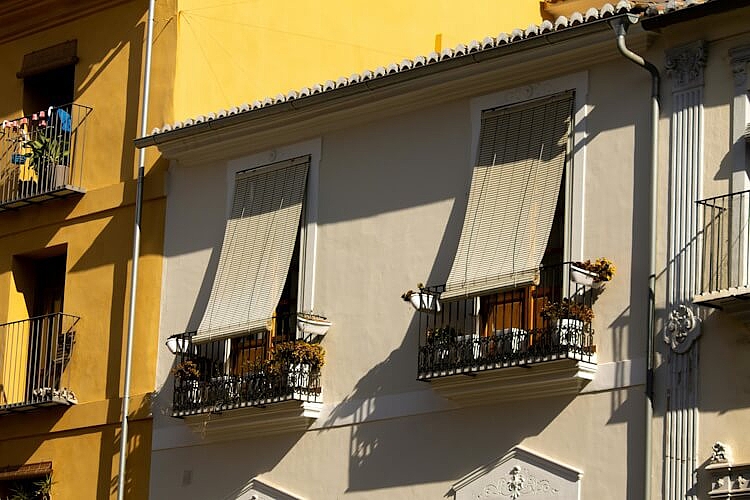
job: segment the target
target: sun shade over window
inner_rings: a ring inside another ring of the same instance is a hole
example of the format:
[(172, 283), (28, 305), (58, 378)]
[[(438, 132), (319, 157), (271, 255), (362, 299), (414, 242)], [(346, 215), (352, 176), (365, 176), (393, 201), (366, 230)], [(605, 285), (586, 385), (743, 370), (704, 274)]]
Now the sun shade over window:
[(193, 341), (198, 343), (238, 336), (266, 329), (280, 299), (292, 257), (302, 211), (310, 159), (306, 156), (247, 171), (236, 174), (234, 197), (230, 216), (227, 222), (217, 271), (207, 308)]
[(567, 155), (573, 100), (573, 92), (568, 92), (550, 97), (515, 106), (482, 112), (478, 159), (473, 171), (466, 213), (458, 247), (442, 298), (447, 299), (490, 292), (507, 288), (524, 286), (534, 282), (550, 235)]
[(26, 54), (23, 59), (21, 68), (16, 75), (20, 80), (65, 66), (78, 63), (77, 50), (77, 40), (71, 40), (50, 47)]

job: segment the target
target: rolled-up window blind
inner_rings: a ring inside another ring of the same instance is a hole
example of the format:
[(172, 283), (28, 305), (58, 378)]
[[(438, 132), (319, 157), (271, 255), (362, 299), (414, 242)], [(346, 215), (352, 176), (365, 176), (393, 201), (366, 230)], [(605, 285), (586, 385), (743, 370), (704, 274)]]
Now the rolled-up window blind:
[(302, 211), (310, 157), (302, 157), (247, 171), (239, 172), (236, 177), (234, 197), (230, 216), (227, 222), (217, 271), (207, 308), (193, 341), (197, 343), (228, 338), (266, 329), (279, 302), (291, 261)]
[(478, 161), (473, 170), (471, 186), (460, 241), (442, 299), (481, 294), (512, 287), (528, 285), (535, 280), (550, 235), (567, 155), (570, 131), (573, 97), (572, 91), (516, 106), (483, 112), (482, 117)]

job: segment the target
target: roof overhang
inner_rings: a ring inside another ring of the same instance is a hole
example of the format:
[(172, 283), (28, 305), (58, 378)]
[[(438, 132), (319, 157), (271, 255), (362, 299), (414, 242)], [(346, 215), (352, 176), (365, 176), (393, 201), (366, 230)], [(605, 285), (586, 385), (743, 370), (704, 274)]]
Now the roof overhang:
[[(302, 140), (367, 119), (371, 120), (439, 103), (541, 80), (561, 73), (579, 70), (596, 62), (619, 57), (616, 48), (611, 23), (632, 14), (622, 14), (539, 35), (511, 43), (444, 60), (301, 98), (270, 104), (259, 108), (215, 118), (136, 139), (135, 147), (142, 148), (156, 145), (166, 158), (189, 161), (207, 157), (230, 157), (240, 148), (247, 150), (282, 144), (289, 139)], [(636, 25), (629, 34), (630, 45), (636, 49), (646, 48), (648, 36)]]

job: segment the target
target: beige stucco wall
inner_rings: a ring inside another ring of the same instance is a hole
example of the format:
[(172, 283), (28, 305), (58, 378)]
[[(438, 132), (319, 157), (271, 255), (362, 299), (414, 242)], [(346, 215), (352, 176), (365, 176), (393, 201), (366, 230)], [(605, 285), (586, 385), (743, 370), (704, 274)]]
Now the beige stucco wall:
[[(335, 322), (323, 342), (327, 355), (323, 376), (325, 411), (310, 432), (214, 445), (189, 432), (181, 420), (157, 416), (152, 469), (165, 472), (152, 482), (153, 498), (202, 498), (208, 495), (231, 495), (256, 476), (305, 498), (361, 497), (430, 498), (447, 494), (452, 484), (474, 469), (505, 454), (518, 444), (584, 471), (583, 498), (593, 498), (604, 488), (633, 495), (642, 475), (639, 466), (642, 437), (642, 392), (640, 373), (629, 374), (624, 367), (641, 361), (643, 344), (633, 331), (640, 331), (644, 305), (634, 314), (627, 305), (636, 293), (631, 271), (632, 228), (646, 207), (632, 205), (636, 173), (632, 172), (634, 134), (631, 122), (646, 119), (647, 107), (634, 95), (627, 101), (629, 112), (618, 125), (610, 119), (621, 107), (620, 89), (612, 86), (608, 74), (628, 67), (618, 59), (588, 72), (586, 168), (584, 257), (608, 256), (618, 264), (618, 275), (595, 305), (597, 357), (602, 368), (599, 392), (462, 409), (436, 395), (427, 383), (416, 381), (417, 321), (414, 311), (399, 295), (418, 282), (444, 283), (458, 242), (471, 172), (471, 98), (459, 99), (361, 124), (325, 134), (320, 140), (315, 307)], [(227, 162), (209, 160), (186, 166), (170, 166), (161, 337), (197, 328), (205, 304), (221, 242), (231, 176)], [(159, 355), (159, 413), (168, 413), (171, 395), (169, 372), (175, 358), (162, 346)], [(216, 463), (237, 463), (224, 470), (224, 485), (209, 481), (218, 471)], [(647, 89), (648, 81), (635, 75), (632, 86)], [(284, 158), (284, 146), (274, 149), (274, 158)], [(193, 471), (189, 484), (183, 484), (184, 471)]]
[[(511, 66), (473, 75), (481, 91), (454, 83), (454, 97), (435, 104), (424, 91), (425, 105), (411, 103), (406, 111), (388, 107), (338, 126), (319, 120), (322, 133), (281, 131), (276, 139), (263, 136), (261, 146), (248, 145), (241, 155), (282, 153), (287, 145), (320, 136), (315, 306), (335, 322), (323, 343), (328, 355), (323, 374), (325, 410), (308, 432), (219, 443), (190, 432), (182, 421), (161, 416), (155, 422), (153, 465), (165, 474), (151, 483), (153, 498), (200, 498), (210, 495), (236, 496), (254, 476), (304, 498), (433, 498), (450, 496), (450, 485), (519, 445), (583, 471), (582, 498), (640, 498), (643, 479), (644, 350), (646, 337), (648, 160), (649, 156), (649, 74), (616, 54), (613, 39), (609, 55), (595, 63), (583, 58), (574, 70), (587, 72), (585, 138), (575, 146), (585, 147), (584, 182), (576, 202), (582, 203), (582, 218), (573, 222), (583, 234), (581, 258), (605, 256), (615, 261), (619, 272), (594, 305), (598, 374), (581, 395), (458, 408), (438, 395), (428, 383), (416, 382), (417, 328), (415, 312), (398, 295), (418, 282), (442, 284), (448, 273), (459, 237), (470, 173), (472, 143), (470, 110), (473, 98), (559, 76), (546, 65), (544, 78)], [(166, 229), (161, 338), (196, 327), (205, 304), (221, 239), (231, 178), (226, 161), (210, 160), (187, 166), (171, 164)], [(704, 467), (716, 439), (731, 445), (736, 462), (750, 461), (744, 424), (749, 416), (748, 373), (743, 361), (749, 348), (746, 328), (720, 312), (704, 311), (703, 334), (699, 341), (698, 466)], [(727, 193), (726, 157), (729, 146), (732, 86), (727, 50), (750, 42), (742, 24), (731, 14), (665, 31), (663, 37), (635, 38), (634, 48), (663, 69), (664, 50), (704, 37), (709, 43), (705, 98), (704, 197)], [(652, 497), (662, 497), (662, 452), (666, 398), (666, 345), (662, 339), (665, 309), (671, 97), (671, 82), (666, 77), (662, 85), (658, 175), (656, 388), (652, 453)], [(175, 359), (161, 347), (157, 372), (158, 404), (167, 413), (171, 395), (169, 369)], [(705, 498), (706, 483), (700, 483), (699, 497)], [(443, 84), (440, 95), (451, 95)], [(224, 482), (211, 480), (221, 473)]]

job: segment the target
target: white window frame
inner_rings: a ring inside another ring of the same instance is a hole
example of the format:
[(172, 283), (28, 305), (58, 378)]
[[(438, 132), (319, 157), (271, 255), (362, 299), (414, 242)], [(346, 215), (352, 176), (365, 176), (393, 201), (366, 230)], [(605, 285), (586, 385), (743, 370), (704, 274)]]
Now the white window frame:
[(588, 82), (588, 72), (584, 71), (474, 98), (470, 102), (471, 128), (471, 169), (477, 163), (482, 112), (489, 109), (509, 106), (571, 90), (575, 91), (573, 121), (570, 150), (565, 175), (565, 198), (564, 231), (565, 236), (564, 261), (576, 261), (583, 260), (584, 252), (585, 165), (587, 136), (586, 129)]
[(263, 167), (270, 164), (303, 156), (310, 156), (305, 197), (302, 214), (300, 245), (300, 263), (298, 289), (298, 296), (302, 302), (297, 304), (297, 312), (313, 311), (315, 306), (315, 281), (317, 234), (319, 178), (319, 166), (321, 155), (321, 137), (311, 140), (281, 147), (230, 160), (227, 164), (226, 171), (226, 196), (225, 219), (231, 214), (233, 197), (237, 172)]

